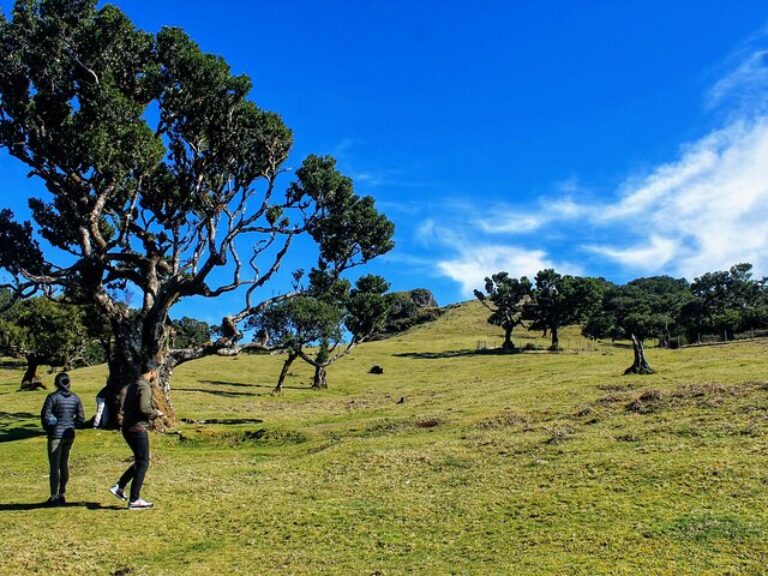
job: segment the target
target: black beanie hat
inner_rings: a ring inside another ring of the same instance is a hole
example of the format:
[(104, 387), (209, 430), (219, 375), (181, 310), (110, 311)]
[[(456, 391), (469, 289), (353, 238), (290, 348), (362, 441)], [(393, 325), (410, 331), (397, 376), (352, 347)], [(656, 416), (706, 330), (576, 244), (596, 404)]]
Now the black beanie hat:
[(149, 359), (143, 362), (141, 369), (143, 375), (151, 371), (158, 369), (161, 365), (153, 359)]
[(70, 378), (67, 372), (63, 372), (56, 375), (54, 382), (56, 387), (59, 389), (67, 391), (70, 389)]

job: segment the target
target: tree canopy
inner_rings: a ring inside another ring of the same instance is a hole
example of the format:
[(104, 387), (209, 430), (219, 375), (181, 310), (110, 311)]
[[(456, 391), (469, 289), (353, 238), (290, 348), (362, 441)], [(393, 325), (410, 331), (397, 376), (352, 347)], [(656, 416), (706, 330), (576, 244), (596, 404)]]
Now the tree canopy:
[[(260, 108), (248, 98), (253, 85), (247, 77), (233, 74), (224, 59), (204, 52), (179, 28), (164, 27), (156, 35), (138, 30), (119, 9), (108, 4), (97, 9), (96, 0), (17, 0), (10, 17), (0, 16), (0, 145), (30, 169), (30, 175), (43, 182), (46, 192), (29, 201), (33, 222), (18, 222), (9, 210), (0, 211), (0, 265), (9, 277), (7, 285), (25, 297), (39, 290), (64, 301), (95, 305), (110, 324), (114, 338), (110, 357), (111, 387), (120, 387), (147, 357), (163, 362), (164, 411), (170, 414), (170, 378), (175, 360), (169, 352), (169, 310), (181, 299), (192, 296), (215, 297), (243, 288), (245, 304), (223, 321), (220, 347), (233, 345), (240, 332), (231, 328), (259, 309), (251, 297), (272, 280), (297, 234), (308, 233), (318, 244), (324, 262), (337, 273), (391, 249), (392, 222), (376, 211), (373, 198), (355, 195), (351, 180), (337, 171), (333, 158), (310, 155), (301, 165), (292, 184), (283, 187), (281, 177), (293, 136), (278, 115)], [(125, 304), (125, 292), (140, 296), (135, 311)]]
[[(90, 341), (94, 336), (87, 326), (85, 310), (81, 307), (60, 305), (45, 298), (37, 297), (18, 301), (5, 308), (0, 314), (0, 353), (10, 356), (25, 358), (28, 367), (22, 377), (22, 385), (42, 382), (36, 370), (42, 365), (67, 368), (77, 361), (85, 363)], [(9, 303), (11, 296), (7, 290), (3, 290), (0, 296), (0, 300)]]
[(511, 336), (514, 328), (523, 323), (523, 309), (525, 304), (530, 301), (532, 290), (532, 284), (525, 275), (519, 279), (511, 277), (508, 273), (503, 271), (485, 278), (485, 294), (478, 290), (473, 291), (475, 296), (491, 313), (488, 319), (488, 323), (501, 327), (504, 331), (504, 340), (502, 350), (511, 351), (515, 349)]
[(755, 282), (752, 278), (752, 265), (747, 263), (733, 265), (729, 270), (710, 272), (694, 279), (689, 288), (694, 298), (684, 310), (684, 315), (690, 325), (691, 331), (704, 332), (716, 332), (722, 334), (725, 340), (732, 339), (736, 330), (748, 328), (763, 324), (768, 320), (765, 291), (765, 281)]
[(692, 299), (687, 281), (666, 276), (657, 276), (637, 279), (622, 286), (610, 285), (604, 291), (601, 309), (596, 309), (582, 330), (585, 335), (595, 337), (629, 338), (633, 343), (634, 363), (627, 369), (626, 373), (651, 373), (652, 370), (645, 357), (643, 343), (646, 338), (658, 338), (668, 346), (672, 334), (678, 333), (680, 328), (679, 319), (682, 308)]
[(568, 275), (561, 275), (553, 269), (544, 269), (535, 275), (535, 284), (530, 301), (526, 303), (523, 309), (523, 319), (530, 322), (529, 329), (547, 331), (551, 334), (551, 350), (559, 350), (559, 329), (564, 326), (580, 323), (586, 319), (594, 309), (599, 306), (601, 297), (601, 285), (593, 278), (576, 277)]

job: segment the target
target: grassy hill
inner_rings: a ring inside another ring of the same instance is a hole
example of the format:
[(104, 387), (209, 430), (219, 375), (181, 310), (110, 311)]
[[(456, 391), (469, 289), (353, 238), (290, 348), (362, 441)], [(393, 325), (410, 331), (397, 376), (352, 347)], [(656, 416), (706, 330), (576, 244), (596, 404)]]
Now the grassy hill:
[[(73, 455), (69, 507), (52, 509), (35, 507), (48, 496), (45, 442), (36, 419), (45, 394), (16, 392), (20, 370), (0, 369), (0, 574), (261, 574), (357, 574), (684, 575), (765, 574), (768, 563), (768, 360), (765, 341), (698, 349), (647, 351), (655, 376), (621, 376), (632, 350), (584, 342), (573, 329), (561, 336), (568, 353), (500, 355), (475, 351), (500, 345), (501, 338), (476, 302), (450, 310), (441, 319), (384, 341), (366, 344), (329, 370), (329, 391), (309, 391), (310, 370), (295, 363), (283, 397), (270, 396), (282, 362), (279, 356), (210, 358), (185, 365), (176, 372), (174, 402), (180, 417), (189, 420), (174, 434), (153, 437), (153, 457), (143, 495), (157, 504), (153, 511), (129, 512), (106, 491), (126, 466), (130, 453), (118, 433), (87, 430), (79, 434)], [(73, 372), (74, 387), (91, 415), (94, 396), (106, 377), (103, 366)], [(538, 334), (515, 333), (515, 344), (548, 344)], [(374, 363), (385, 368), (382, 376), (367, 373)]]

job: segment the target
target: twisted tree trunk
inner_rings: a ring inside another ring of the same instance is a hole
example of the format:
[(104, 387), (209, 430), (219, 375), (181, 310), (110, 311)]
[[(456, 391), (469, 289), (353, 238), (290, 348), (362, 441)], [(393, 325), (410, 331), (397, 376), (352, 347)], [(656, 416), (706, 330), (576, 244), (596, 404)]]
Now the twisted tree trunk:
[(553, 325), (550, 330), (551, 330), (551, 342), (550, 351), (560, 351), (559, 342), (559, 335), (558, 333), (559, 327)]
[(631, 338), (633, 346), (634, 358), (633, 364), (625, 370), (624, 374), (652, 374), (654, 372), (645, 359), (643, 341), (634, 334), (631, 334)]
[(37, 370), (42, 363), (41, 358), (34, 354), (30, 354), (26, 356), (27, 364), (24, 374), (22, 377), (21, 384), (28, 386), (34, 386), (41, 385), (42, 381), (37, 372)]
[(166, 415), (153, 421), (153, 428), (162, 431), (174, 424), (176, 419), (174, 409), (170, 399), (170, 380), (175, 364), (167, 351), (167, 335), (163, 326), (158, 327), (150, 322), (127, 318), (113, 320), (114, 343), (109, 360), (108, 399), (110, 419), (109, 426), (118, 426), (117, 417), (119, 410), (119, 398), (121, 390), (132, 383), (141, 373), (142, 363), (151, 358), (160, 364), (160, 375), (157, 381), (151, 381), (153, 405)]
[(505, 334), (504, 337), (504, 342), (502, 346), (502, 349), (507, 352), (511, 352), (515, 350), (515, 346), (511, 338), (513, 328), (504, 327)]
[(326, 370), (327, 366), (322, 364), (315, 364), (315, 370), (312, 388), (315, 389), (328, 389), (327, 374)]
[(289, 350), (287, 359), (285, 361), (283, 366), (279, 377), (278, 382), (272, 393), (280, 396), (283, 392), (283, 384), (286, 377), (289, 369), (291, 365), (298, 356), (296, 352), (292, 350)]

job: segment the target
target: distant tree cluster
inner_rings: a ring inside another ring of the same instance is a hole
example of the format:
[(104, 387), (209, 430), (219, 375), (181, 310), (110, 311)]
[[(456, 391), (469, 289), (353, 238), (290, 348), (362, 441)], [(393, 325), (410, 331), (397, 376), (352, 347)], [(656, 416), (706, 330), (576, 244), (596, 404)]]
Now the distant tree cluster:
[[(46, 297), (36, 297), (24, 299), (15, 298), (11, 290), (0, 287), (0, 355), (25, 360), (26, 366), (21, 382), (23, 388), (45, 387), (38, 373), (40, 367), (45, 366), (67, 370), (80, 366), (96, 365), (107, 361), (112, 343), (112, 336), (108, 322), (94, 306), (68, 305)], [(175, 346), (184, 347), (200, 346), (209, 342), (211, 330), (208, 323), (185, 316), (179, 320), (170, 321)]]
[(21, 381), (22, 387), (33, 387), (43, 385), (37, 370), (42, 366), (67, 369), (80, 365), (87, 365), (103, 362), (105, 358), (100, 339), (104, 337), (99, 323), (91, 322), (89, 311), (85, 307), (60, 305), (46, 298), (40, 297), (14, 301), (10, 290), (0, 290), (0, 354), (10, 357), (25, 359), (26, 368)]
[(751, 263), (733, 265), (728, 271), (709, 272), (691, 281), (664, 276), (638, 278), (620, 286), (604, 279), (561, 275), (551, 269), (539, 271), (532, 282), (525, 277), (513, 279), (504, 271), (485, 279), (485, 293), (475, 290), (475, 296), (492, 312), (487, 321), (504, 329), (503, 350), (511, 351), (515, 349), (511, 339), (512, 330), (519, 325), (551, 335), (551, 350), (559, 349), (558, 330), (563, 326), (579, 324), (585, 336), (595, 338), (628, 339), (633, 343), (634, 361), (626, 373), (652, 373), (644, 353), (644, 340), (652, 338), (657, 339), (662, 347), (674, 347), (681, 341), (701, 342), (703, 337), (714, 335), (725, 341), (734, 339), (737, 333), (768, 328), (768, 279), (753, 280)]
[(184, 316), (180, 320), (171, 320), (172, 348), (190, 348), (204, 345), (210, 342), (211, 338), (211, 328), (207, 322)]

